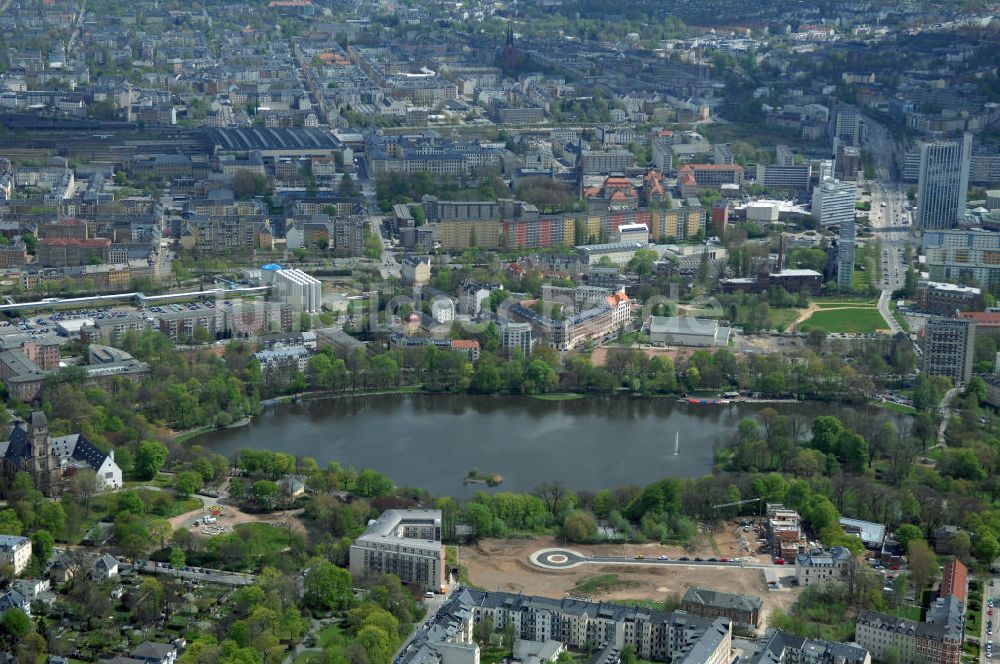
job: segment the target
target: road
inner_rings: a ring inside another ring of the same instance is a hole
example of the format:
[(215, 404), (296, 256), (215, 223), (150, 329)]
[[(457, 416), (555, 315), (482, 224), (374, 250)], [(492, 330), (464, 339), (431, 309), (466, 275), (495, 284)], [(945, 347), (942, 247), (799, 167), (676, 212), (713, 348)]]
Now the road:
[(401, 655), (409, 646), (418, 633), (430, 624), (434, 619), (438, 611), (449, 598), (451, 593), (456, 586), (449, 584), (445, 594), (436, 594), (431, 598), (423, 598), (425, 613), (423, 620), (414, 623), (413, 627), (393, 656), (391, 660), (393, 663), (399, 661)]
[(733, 568), (766, 569), (777, 569), (781, 567), (772, 563), (765, 563), (737, 560), (723, 562), (719, 560), (686, 560), (655, 558), (634, 558), (623, 556), (587, 556), (568, 549), (545, 549), (532, 554), (528, 557), (531, 563), (544, 569), (570, 569), (584, 564), (607, 565), (605, 564), (648, 566), (679, 567), (691, 567), (721, 569)]
[(941, 418), (937, 438), (937, 444), (942, 447), (946, 447), (946, 434), (947, 428), (952, 412), (952, 407), (954, 399), (961, 390), (961, 388), (956, 387), (949, 390), (944, 396), (939, 406), (939, 414)]
[[(979, 634), (980, 652), (980, 661), (984, 664), (992, 663), (992, 651), (988, 657), (986, 651), (987, 643), (991, 648), (993, 643), (992, 626), (992, 619), (997, 616), (996, 608), (990, 608), (987, 603), (992, 599), (995, 604), (1000, 595), (994, 585), (994, 577), (983, 575), (984, 590), (981, 626), (981, 633)], [(987, 615), (991, 611), (993, 615)]]
[(892, 292), (904, 286), (907, 268), (907, 245), (911, 243), (912, 215), (905, 189), (894, 180), (894, 157), (897, 147), (888, 131), (881, 125), (869, 118), (865, 118), (867, 142), (866, 146), (875, 161), (875, 180), (870, 182), (871, 200), (870, 220), (873, 231), (880, 240), (882, 247), (882, 279), (878, 309), (893, 334), (901, 332), (901, 327), (890, 310), (890, 301)]

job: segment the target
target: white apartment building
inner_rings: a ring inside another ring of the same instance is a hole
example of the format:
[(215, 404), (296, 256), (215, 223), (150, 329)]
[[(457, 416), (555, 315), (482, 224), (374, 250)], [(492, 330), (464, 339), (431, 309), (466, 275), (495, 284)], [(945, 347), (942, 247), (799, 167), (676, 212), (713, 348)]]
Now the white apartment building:
[(20, 574), (26, 567), (30, 561), (32, 553), (31, 541), (26, 537), (7, 535), (0, 535), (0, 562), (12, 565), (15, 576)]
[(272, 285), (272, 300), (289, 304), (295, 311), (313, 313), (320, 311), (322, 304), (322, 293), (321, 284), (319, 280), (298, 269), (278, 269), (262, 269), (262, 280)]
[(441, 510), (387, 510), (376, 520), (370, 522), (365, 532), (350, 546), (349, 565), (352, 576), (356, 579), (376, 578), (386, 574), (395, 574), (404, 584), (417, 583), (423, 591), (440, 592), (445, 582), (445, 552), (441, 539), (442, 515)]
[(432, 317), (436, 322), (444, 324), (449, 323), (455, 320), (455, 307), (454, 303), (450, 298), (444, 297), (440, 297), (434, 299), (431, 303), (430, 308)]

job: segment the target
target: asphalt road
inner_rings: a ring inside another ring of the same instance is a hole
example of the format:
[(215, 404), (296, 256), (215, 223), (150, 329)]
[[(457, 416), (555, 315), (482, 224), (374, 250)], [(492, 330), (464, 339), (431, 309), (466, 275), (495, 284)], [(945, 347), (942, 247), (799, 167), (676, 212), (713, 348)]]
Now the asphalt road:
[(771, 563), (749, 562), (742, 561), (734, 562), (680, 560), (638, 559), (625, 557), (605, 556), (595, 556), (585, 562), (592, 564), (609, 564), (642, 565), (656, 565), (678, 567), (687, 567), (738, 568), (767, 569), (779, 567)]
[[(988, 602), (991, 598), (996, 603), (1000, 596), (993, 584), (994, 578), (990, 576), (988, 582), (986, 577), (984, 577), (984, 595), (983, 599), (984, 605), (982, 608), (981, 632), (979, 636), (980, 650), (980, 661), (984, 664), (988, 664), (992, 662), (992, 651), (987, 658), (986, 649), (986, 644), (993, 645), (993, 635), (989, 632), (993, 629), (988, 627), (989, 623), (998, 615), (996, 606), (991, 610), (988, 606)], [(993, 614), (992, 617), (987, 613), (992, 610)]]
[(604, 564), (650, 566), (679, 567), (692, 567), (722, 569), (730, 568), (773, 569), (780, 567), (771, 563), (765, 563), (745, 561), (730, 561), (726, 562), (705, 560), (704, 561), (650, 558), (634, 558), (623, 556), (585, 556), (569, 549), (548, 549), (533, 553), (530, 557), (531, 563), (547, 569), (568, 569), (584, 564)]
[(883, 127), (869, 118), (865, 118), (867, 142), (866, 146), (875, 160), (875, 180), (870, 183), (871, 197), (871, 210), (868, 218), (882, 245), (880, 297), (878, 303), (878, 310), (893, 333), (901, 332), (902, 328), (891, 313), (889, 304), (892, 292), (904, 285), (907, 267), (904, 263), (907, 245), (917, 241), (911, 234), (913, 218), (905, 188), (894, 180), (894, 157), (896, 146), (889, 132)]

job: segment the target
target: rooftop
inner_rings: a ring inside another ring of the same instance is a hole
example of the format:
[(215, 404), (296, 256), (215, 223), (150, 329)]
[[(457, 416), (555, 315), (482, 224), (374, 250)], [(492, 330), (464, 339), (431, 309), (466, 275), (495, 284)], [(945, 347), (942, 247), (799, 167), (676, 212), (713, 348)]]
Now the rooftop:
[(717, 591), (693, 586), (688, 589), (683, 598), (682, 602), (711, 607), (749, 611), (759, 610), (763, 603), (761, 598), (754, 596)]
[(866, 544), (881, 545), (885, 539), (886, 533), (886, 526), (882, 524), (847, 518), (839, 518), (839, 524), (844, 527), (846, 532), (859, 535), (860, 539)]

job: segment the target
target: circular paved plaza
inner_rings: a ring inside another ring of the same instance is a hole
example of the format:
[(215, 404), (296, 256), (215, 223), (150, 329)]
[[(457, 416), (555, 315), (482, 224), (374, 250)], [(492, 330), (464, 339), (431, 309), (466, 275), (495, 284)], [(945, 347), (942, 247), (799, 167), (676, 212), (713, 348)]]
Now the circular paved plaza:
[(577, 552), (567, 549), (554, 548), (550, 549), (545, 549), (534, 552), (529, 557), (530, 562), (535, 565), (544, 569), (570, 569), (586, 561), (587, 557)]

